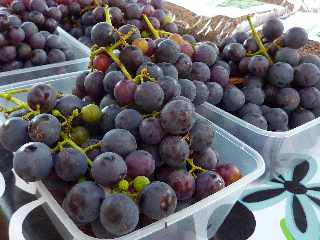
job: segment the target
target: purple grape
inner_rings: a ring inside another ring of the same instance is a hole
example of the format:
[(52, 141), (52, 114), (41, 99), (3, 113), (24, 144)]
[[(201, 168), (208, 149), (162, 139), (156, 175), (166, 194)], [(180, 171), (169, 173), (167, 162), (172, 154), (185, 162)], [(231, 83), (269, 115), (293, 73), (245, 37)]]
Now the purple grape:
[(264, 115), (267, 121), (271, 131), (277, 131), (286, 130), (288, 127), (288, 116), (286, 112), (280, 108), (271, 108), (270, 110), (265, 113), (265, 115)]
[(212, 148), (209, 147), (204, 150), (199, 152), (194, 152), (193, 155), (192, 154), (194, 164), (198, 166), (208, 170), (214, 170), (218, 162), (218, 157), (216, 153)]
[(225, 46), (223, 51), (223, 55), (225, 59), (233, 61), (238, 62), (244, 57), (245, 57), (246, 51), (242, 44), (238, 43), (232, 43)]
[(199, 43), (199, 44), (195, 46), (195, 51), (193, 56), (193, 60), (198, 62), (202, 62), (206, 64), (210, 67), (211, 66), (215, 63), (217, 56), (216, 50), (210, 45), (206, 43)]
[(212, 145), (214, 136), (214, 130), (208, 123), (198, 120), (194, 125), (191, 130), (190, 132), (191, 140), (191, 144), (190, 148), (195, 151), (199, 152), (204, 150)]
[(85, 78), (84, 84), (85, 90), (88, 95), (94, 99), (97, 99), (103, 96), (104, 93), (103, 84), (104, 73), (101, 71), (93, 71), (95, 72), (90, 72)]
[(300, 96), (301, 100), (301, 106), (308, 109), (312, 109), (317, 107), (320, 106), (320, 90), (314, 87), (308, 87), (300, 90), (299, 91)]
[(250, 113), (251, 114), (257, 114), (262, 115), (262, 112), (260, 106), (257, 105), (252, 103), (246, 103), (239, 111), (238, 113), (239, 117), (243, 117), (245, 115)]
[(258, 105), (262, 105), (263, 104), (265, 99), (265, 95), (264, 91), (260, 88), (254, 87), (243, 87), (242, 90), (245, 96), (246, 102), (250, 102)]
[(229, 81), (229, 71), (225, 68), (221, 66), (217, 65), (216, 65), (212, 67), (211, 74), (211, 80), (212, 82), (216, 82), (222, 86), (224, 87), (228, 85)]
[(176, 194), (178, 200), (180, 201), (187, 200), (191, 198), (195, 192), (195, 181), (192, 175), (185, 170), (176, 170), (171, 173), (168, 178), (168, 184), (172, 187)]
[(320, 81), (320, 71), (317, 67), (317, 66), (311, 63), (304, 63), (295, 68), (294, 77), (294, 83), (302, 87), (308, 87), (312, 86), (316, 84)]
[(177, 59), (179, 51), (180, 50), (178, 45), (173, 41), (169, 39), (167, 39), (162, 41), (157, 45), (157, 46), (155, 50), (155, 59), (158, 63), (165, 62), (175, 64), (177, 61)]
[(191, 81), (187, 79), (179, 79), (179, 83), (181, 87), (181, 96), (183, 96), (191, 100), (193, 102), (196, 97), (196, 88), (195, 84)]
[(142, 150), (138, 150), (133, 152), (126, 156), (125, 160), (127, 167), (127, 172), (128, 176), (134, 179), (135, 177), (139, 176), (143, 176), (150, 177), (153, 173), (155, 169), (155, 161), (150, 153), (146, 151)]
[(224, 89), (224, 93), (222, 101), (224, 109), (231, 112), (234, 112), (240, 109), (245, 103), (245, 96), (241, 90), (235, 86), (229, 85)]
[(269, 83), (270, 83), (277, 87), (285, 87), (287, 86), (293, 81), (294, 77), (294, 71), (292, 67), (287, 63), (279, 62), (277, 62), (270, 67), (267, 78), (268, 78)]
[(245, 115), (241, 118), (245, 121), (261, 129), (266, 130), (268, 129), (268, 124), (266, 120), (261, 114), (253, 113), (249, 113)]
[(36, 110), (39, 105), (41, 113), (42, 112), (48, 112), (52, 110), (55, 106), (56, 105), (57, 93), (55, 89), (48, 85), (44, 84), (39, 84), (34, 86), (33, 86), (29, 92), (27, 98), (27, 102), (30, 107), (34, 110)]
[(200, 105), (206, 101), (208, 101), (207, 100), (209, 96), (209, 92), (208, 88), (204, 82), (198, 81), (193, 81), (193, 82), (196, 87), (196, 96), (193, 102), (196, 105)]
[(300, 60), (300, 56), (297, 50), (291, 48), (285, 47), (284, 48), (280, 48), (276, 53), (275, 58), (275, 62), (284, 62), (289, 64), (293, 67), (297, 66), (298, 65)]
[(209, 82), (206, 84), (208, 89), (209, 93), (208, 97), (207, 102), (213, 105), (216, 105), (220, 103), (223, 97), (223, 89), (221, 85), (215, 82)]
[(125, 129), (129, 131), (135, 136), (139, 135), (138, 134), (138, 130), (139, 126), (142, 121), (142, 117), (140, 113), (137, 111), (133, 109), (125, 109), (120, 112), (119, 112), (114, 120), (115, 124), (115, 127), (121, 129)]
[(290, 126), (291, 128), (295, 128), (300, 126), (306, 123), (315, 119), (315, 115), (309, 110), (303, 109), (297, 109), (291, 114), (290, 119)]
[(200, 200), (205, 198), (217, 192), (225, 187), (225, 184), (223, 179), (218, 173), (209, 171), (210, 172), (203, 173), (198, 175), (196, 179), (196, 198)]
[(248, 68), (251, 74), (261, 77), (264, 77), (267, 73), (269, 66), (269, 62), (265, 57), (260, 55), (257, 55), (252, 57), (249, 63)]
[(294, 28), (290, 28), (284, 35), (284, 44), (286, 47), (290, 47), (296, 49), (298, 49), (302, 47), (307, 43), (308, 39), (308, 34), (305, 29), (304, 29), (300, 27), (292, 27)]
[[(280, 89), (277, 96), (276, 101), (279, 107), (280, 107), (286, 111), (291, 111), (295, 109), (299, 106), (300, 101), (300, 97), (298, 91), (293, 88), (284, 88)], [(320, 92), (318, 93), (320, 94)], [(318, 96), (320, 97), (320, 95)]]
[(270, 41), (272, 41), (281, 36), (284, 30), (284, 27), (282, 23), (278, 18), (272, 17), (271, 17), (263, 24), (262, 33), (264, 37)]

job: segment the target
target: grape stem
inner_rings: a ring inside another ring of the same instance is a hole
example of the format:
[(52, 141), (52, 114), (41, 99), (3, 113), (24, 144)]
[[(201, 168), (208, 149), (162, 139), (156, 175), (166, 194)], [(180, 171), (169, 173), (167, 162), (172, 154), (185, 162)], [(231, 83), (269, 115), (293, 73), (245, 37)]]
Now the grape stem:
[(111, 18), (109, 11), (109, 8), (107, 4), (104, 8), (105, 16), (106, 20), (105, 18), (105, 22), (111, 25), (112, 25)]
[(267, 52), (267, 50), (264, 46), (260, 37), (254, 26), (253, 21), (252, 23), (252, 18), (251, 16), (247, 16), (247, 18), (250, 28), (252, 32), (252, 35), (255, 39), (258, 45), (259, 49), (259, 51), (253, 55), (256, 55), (261, 54), (267, 58), (270, 63), (272, 63), (273, 62), (271, 58)]
[(143, 13), (143, 18), (147, 25), (150, 31), (153, 35), (155, 39), (159, 39), (160, 37), (158, 30), (156, 30), (150, 21), (148, 17), (144, 14)]
[(86, 152), (87, 153), (88, 152), (101, 147), (101, 143), (96, 143), (98, 144), (94, 144), (87, 147), (83, 149), (85, 153)]
[(151, 112), (153, 113), (143, 115), (143, 118), (147, 118), (151, 117), (158, 118), (160, 117), (160, 112), (156, 111)]
[(207, 170), (195, 165), (192, 158), (188, 159), (185, 161), (190, 165), (191, 169), (190, 168), (189, 172), (195, 179), (196, 177), (195, 171), (200, 171), (198, 172), (204, 173), (208, 171), (209, 170)]

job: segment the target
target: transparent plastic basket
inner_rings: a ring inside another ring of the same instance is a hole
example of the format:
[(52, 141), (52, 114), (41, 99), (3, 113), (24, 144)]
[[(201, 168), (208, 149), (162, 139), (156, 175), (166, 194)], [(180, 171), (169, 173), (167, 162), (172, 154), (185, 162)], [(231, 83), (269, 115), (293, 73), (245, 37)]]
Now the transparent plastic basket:
[[(206, 198), (163, 219), (145, 227), (117, 239), (122, 240), (169, 240), (173, 239), (186, 240), (204, 240), (213, 237), (219, 227), (223, 222), (234, 204), (248, 185), (260, 177), (263, 173), (265, 168), (263, 159), (257, 152), (227, 132), (199, 115), (198, 117), (208, 122), (215, 130), (215, 138), (213, 146), (219, 154), (220, 163), (228, 162), (236, 164), (239, 168), (243, 176), (241, 179), (213, 195)], [(97, 238), (91, 237), (82, 232), (63, 210), (46, 187), (42, 182), (35, 182), (36, 191), (38, 196), (45, 200), (45, 209), (58, 230), (65, 239), (84, 240), (97, 240)], [(78, 73), (72, 73), (63, 75), (39, 79), (0, 87), (0, 92), (11, 89), (20, 88), (27, 88), (38, 83), (46, 83), (52, 85), (58, 90), (66, 93), (70, 93)], [(18, 94), (18, 99), (26, 100), (26, 94)], [(6, 100), (1, 100), (0, 105), (6, 104)], [(4, 120), (2, 115), (0, 121)]]
[(70, 35), (65, 31), (59, 27), (57, 29), (65, 44), (69, 45), (75, 56), (75, 59), (73, 60), (57, 63), (43, 65), (34, 67), (26, 68), (4, 72), (0, 72), (0, 85), (4, 85), (22, 81), (25, 81), (39, 78), (56, 75), (79, 71), (86, 68), (89, 61), (88, 57), (91, 50), (86, 46)]
[(195, 109), (199, 114), (223, 128), (258, 151), (264, 159), (266, 164), (266, 172), (265, 177), (269, 178), (282, 173), (304, 159), (300, 156), (311, 157), (315, 159), (320, 159), (319, 150), (320, 152), (320, 117), (303, 125), (288, 131), (282, 132), (275, 132), (263, 130), (219, 108), (208, 103), (205, 103)]

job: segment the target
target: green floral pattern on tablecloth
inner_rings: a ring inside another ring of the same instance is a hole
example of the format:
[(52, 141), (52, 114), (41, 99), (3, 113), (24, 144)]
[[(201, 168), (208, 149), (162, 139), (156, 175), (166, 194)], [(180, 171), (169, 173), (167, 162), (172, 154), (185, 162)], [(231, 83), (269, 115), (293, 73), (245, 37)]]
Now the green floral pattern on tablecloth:
[(235, 7), (240, 9), (244, 9), (257, 6), (263, 5), (264, 3), (260, 1), (254, 0), (240, 0), (242, 1), (236, 0), (227, 0), (218, 5), (220, 7)]

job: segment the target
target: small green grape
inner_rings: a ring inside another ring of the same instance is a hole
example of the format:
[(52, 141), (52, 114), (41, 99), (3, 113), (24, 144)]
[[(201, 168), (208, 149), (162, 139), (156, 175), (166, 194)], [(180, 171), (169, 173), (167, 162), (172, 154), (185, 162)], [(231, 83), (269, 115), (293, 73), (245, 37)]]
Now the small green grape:
[(82, 118), (85, 122), (93, 124), (99, 122), (100, 118), (101, 120), (102, 113), (100, 109), (97, 105), (93, 104), (91, 104), (84, 106), (81, 110), (81, 116)]
[(76, 143), (79, 145), (81, 145), (86, 142), (89, 138), (90, 136), (89, 131), (85, 128), (81, 126), (76, 126), (78, 127), (72, 128), (71, 135), (71, 139)]
[(121, 179), (123, 180), (119, 181), (118, 186), (121, 191), (128, 191), (129, 187), (129, 182), (127, 180)]
[(143, 176), (138, 176), (134, 179), (133, 184), (133, 186), (135, 190), (139, 192), (143, 190), (144, 187), (150, 184), (150, 180), (147, 177)]

